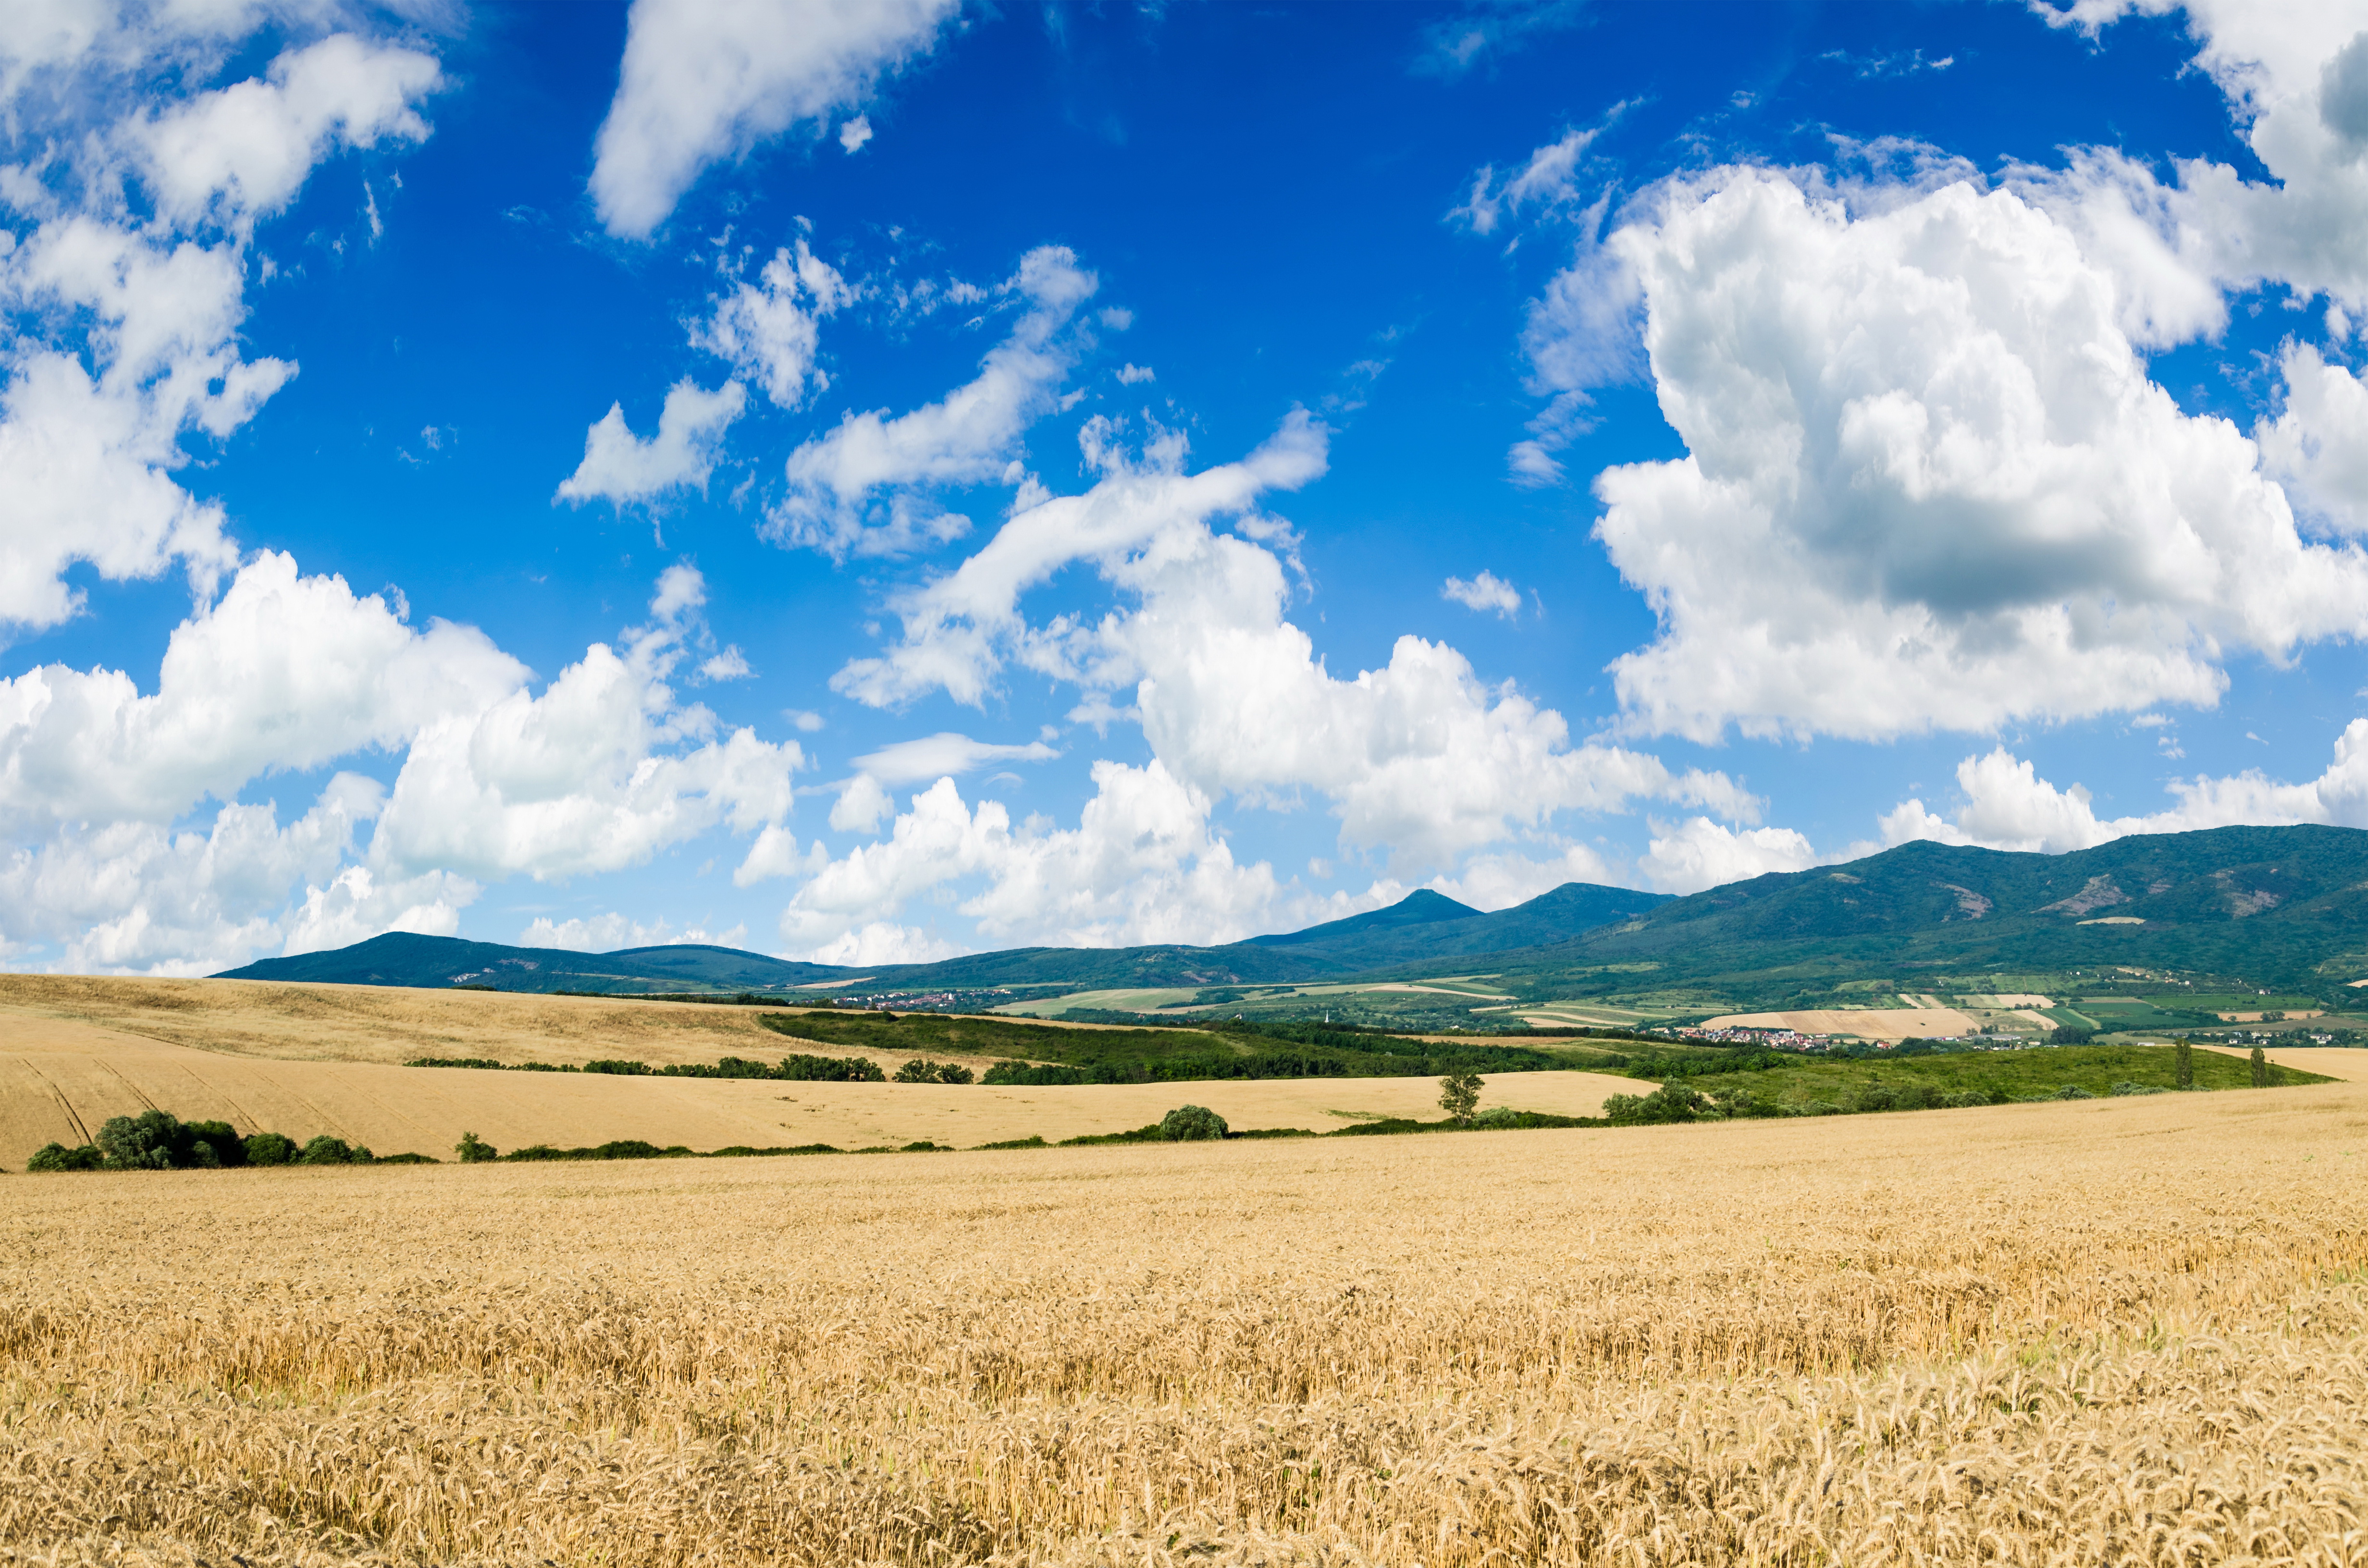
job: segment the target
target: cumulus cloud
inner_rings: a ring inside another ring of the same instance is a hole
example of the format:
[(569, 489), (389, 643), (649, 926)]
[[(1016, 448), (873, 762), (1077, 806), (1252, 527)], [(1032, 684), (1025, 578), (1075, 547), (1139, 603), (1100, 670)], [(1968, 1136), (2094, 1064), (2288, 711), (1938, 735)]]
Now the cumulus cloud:
[[(110, 581), (154, 577), (179, 561), (202, 597), (237, 561), (219, 506), (194, 498), (169, 476), (188, 459), (180, 442), (191, 433), (227, 438), (296, 372), (292, 363), (241, 356), (245, 254), (254, 221), (285, 207), (316, 164), (335, 149), (416, 140), (427, 131), (413, 105), (441, 84), (438, 63), (427, 55), (339, 34), (277, 56), (263, 75), (155, 108), (122, 74), (199, 36), (215, 51), (262, 18), (252, 14), (113, 16), (97, 6), (29, 22), (6, 48), (0, 76), (14, 92), (38, 75), (82, 127), (60, 119), (0, 198), (22, 222), (0, 254), (0, 300), (19, 327), (6, 354), (0, 416), (0, 622), (40, 630), (72, 618), (81, 600), (64, 576), (79, 562)], [(145, 220), (131, 210), (140, 196), (154, 210)]]
[(731, 294), (715, 301), (711, 314), (693, 327), (690, 343), (732, 363), (737, 371), (760, 386), (776, 407), (793, 409), (827, 386), (828, 381), (816, 366), (820, 322), (854, 298), (840, 273), (812, 254), (805, 240), (790, 248), (780, 248), (760, 271), (757, 283), (738, 282)]
[(1477, 611), (1492, 611), (1508, 619), (1516, 618), (1522, 604), (1520, 591), (1490, 572), (1484, 570), (1469, 580), (1450, 575), (1440, 589), (1442, 597)]
[[(1434, 877), (1427, 886), (1478, 910), (1495, 911), (1514, 906), (1572, 881), (1615, 886), (1625, 882), (1597, 851), (1582, 844), (1563, 845), (1558, 853), (1537, 854), (1518, 851), (1476, 854), (1464, 859), (1454, 875)], [(1386, 894), (1371, 900), (1374, 907), (1395, 902), (1404, 892), (1393, 883), (1375, 883), (1376, 891), (1386, 889)]]
[(554, 881), (639, 864), (662, 849), (723, 825), (746, 835), (780, 823), (791, 810), (791, 776), (804, 762), (796, 742), (766, 743), (744, 727), (717, 739), (721, 725), (705, 708), (679, 703), (666, 681), (684, 656), (690, 615), (705, 597), (696, 571), (679, 564), (660, 579), (649, 624), (631, 631), (619, 649), (597, 642), (536, 695), (520, 687), (478, 710), (438, 718), (416, 732), (372, 840), (374, 860), (406, 871), (438, 868), (488, 880), (517, 874)]
[(2284, 386), (2283, 404), (2274, 419), (2264, 418), (2254, 430), (2265, 471), (2279, 480), (2303, 514), (2328, 528), (2353, 536), (2368, 533), (2368, 391), (2348, 368), (2326, 362), (2314, 347), (2288, 344), (2282, 358)]
[(632, 435), (619, 403), (587, 430), (585, 454), (576, 471), (559, 485), (555, 497), (575, 504), (603, 498), (617, 506), (649, 501), (677, 488), (695, 485), (703, 491), (727, 430), (746, 408), (746, 390), (738, 381), (730, 381), (712, 392), (703, 391), (687, 377), (668, 391), (655, 435), (644, 440)]
[(961, 733), (949, 732), (894, 744), (856, 758), (858, 768), (883, 784), (892, 785), (966, 774), (992, 762), (1049, 760), (1060, 754), (1042, 741), (1025, 744), (996, 744), (978, 741)]
[[(1437, 868), (1566, 810), (1612, 811), (1639, 797), (1687, 801), (1733, 821), (1757, 822), (1758, 802), (1719, 773), (1673, 773), (1652, 756), (1601, 744), (1571, 745), (1565, 721), (1509, 687), (1486, 687), (1452, 647), (1401, 637), (1386, 666), (1343, 680), (1329, 675), (1304, 632), (1285, 619), (1286, 566), (1267, 543), (1289, 533), (1254, 509), (1262, 493), (1303, 485), (1325, 471), (1326, 434), (1310, 417), (1295, 413), (1268, 442), (1241, 460), (1188, 474), (1182, 437), (1163, 431), (1139, 458), (1119, 449), (1111, 426), (1088, 425), (1085, 444), (1105, 476), (1086, 494), (1048, 499), (1017, 515), (957, 569), (895, 601), (903, 635), (880, 656), (850, 662), (833, 679), (834, 687), (875, 706), (897, 705), (935, 688), (976, 705), (1009, 662), (1084, 688), (1081, 713), (1117, 713), (1112, 693), (1133, 687), (1132, 711), (1169, 778), (1203, 795), (1283, 805), (1310, 790), (1330, 801), (1348, 844), (1388, 851), (1393, 866)], [(1022, 596), (1068, 565), (1086, 562), (1133, 605), (1094, 621), (1064, 617), (1036, 626), (1022, 612)], [(1212, 521), (1232, 517), (1237, 532), (1217, 534)]]
[[(2174, 160), (2175, 179), (2163, 183), (2153, 166), (2112, 149), (2082, 149), (2061, 176), (2030, 175), (2032, 187), (2080, 231), (2095, 254), (2108, 257), (2125, 286), (2123, 324), (2141, 341), (2170, 342), (2213, 331), (2226, 318), (2222, 290), (2283, 282), (2305, 295), (2331, 292), (2359, 315), (2368, 304), (2368, 164), (2360, 130), (2368, 118), (2368, 17), (2350, 4), (2295, 6), (2267, 0), (2194, 0), (2182, 7), (2199, 48), (2197, 63), (2223, 91), (2240, 133), (2271, 177), (2256, 182), (2230, 165), (2202, 158)], [(2052, 21), (2094, 32), (2132, 13), (2160, 14), (2170, 8), (2163, 0), (2083, 0), (2070, 6), (2036, 6)]]
[(784, 942), (825, 962), (886, 962), (890, 932), (914, 933), (897, 920), (905, 905), (953, 883), (976, 889), (956, 905), (983, 933), (1002, 942), (1090, 946), (1224, 942), (1285, 926), (1295, 907), (1265, 862), (1243, 868), (1209, 825), (1209, 801), (1155, 761), (1143, 768), (1100, 760), (1091, 770), (1097, 790), (1073, 830), (1032, 821), (1014, 826), (1005, 807), (990, 801), (968, 807), (950, 777), (912, 798), (887, 835), (832, 861), (793, 896), (780, 921)]
[(2106, 819), (2096, 814), (2089, 791), (2077, 784), (2059, 789), (2002, 747), (1962, 761), (1955, 773), (1964, 801), (1953, 819), (1930, 810), (1920, 799), (1907, 800), (1880, 821), (1885, 846), (1921, 838), (2000, 849), (2055, 853), (2089, 847), (2131, 834), (2171, 833), (2239, 824), (2275, 825), (2311, 824), (2368, 828), (2368, 719), (2352, 721), (2334, 743), (2332, 762), (2318, 778), (2299, 783), (2277, 782), (2255, 768), (2232, 776), (2174, 779), (2167, 786), (2176, 803), (2158, 812)]
[(428, 129), (414, 106), (441, 85), (440, 66), (432, 56), (339, 33), (274, 59), (264, 76), (203, 94), (131, 122), (124, 135), (136, 153), (160, 215), (187, 229), (209, 220), (245, 234), (256, 218), (283, 210), (326, 152), (336, 144), (367, 149), (388, 140), (423, 141)]
[[(919, 487), (975, 483), (1008, 474), (1025, 428), (1050, 409), (1083, 344), (1070, 324), (1099, 284), (1066, 248), (1047, 245), (1030, 252), (998, 293), (1023, 308), (1007, 337), (985, 356), (978, 377), (942, 400), (891, 418), (883, 409), (848, 415), (828, 433), (802, 444), (786, 461), (788, 494), (768, 513), (768, 530), (780, 543), (820, 549), (833, 555), (902, 553), (929, 538), (941, 541), (967, 531), (968, 520), (936, 510), (916, 494)], [(890, 493), (886, 505), (871, 504), (881, 492)]]
[(868, 773), (858, 774), (841, 789), (828, 819), (830, 826), (837, 831), (864, 834), (875, 834), (880, 824), (894, 814), (894, 803), (879, 779)]
[[(0, 826), (17, 841), (0, 877), (0, 942), (63, 944), (67, 966), (200, 971), (237, 965), (261, 948), (300, 952), (397, 929), (450, 934), (483, 882), (519, 874), (547, 880), (621, 868), (716, 827), (758, 836), (786, 820), (802, 755), (794, 742), (774, 746), (677, 700), (666, 681), (700, 632), (704, 587), (694, 568), (677, 564), (659, 577), (647, 622), (613, 648), (598, 643), (537, 695), (524, 667), (474, 630), (437, 622), (416, 631), (379, 596), (356, 597), (339, 578), (301, 576), (291, 557), (265, 552), (172, 635), (152, 693), (120, 671), (45, 665), (0, 683)], [(302, 773), (370, 749), (402, 755), (392, 790), (354, 774), (336, 774), (299, 821), (282, 827), (276, 803), (242, 799), (260, 780)], [(176, 826), (214, 801), (210, 828)]]
[(2146, 372), (2121, 324), (2116, 278), (2086, 257), (2073, 233), (2023, 197), (1953, 184), (1862, 215), (1760, 170), (1727, 170), (1666, 187), (1656, 206), (1606, 242), (1634, 276), (1650, 315), (1645, 336), (1664, 413), (1690, 448), (1685, 459), (1611, 468), (1597, 480), (1606, 551), (1659, 617), (1659, 636), (1612, 665), (1620, 697), (1634, 727), (1712, 739), (1732, 725), (1751, 735), (1828, 733), (1870, 738), (2218, 699), (2226, 651), (2242, 648), (2282, 660), (2301, 642), (2368, 631), (2368, 562), (2356, 547), (2312, 544), (2299, 535), (2283, 492), (2258, 471), (2254, 445), (2223, 419), (2186, 416)]
[(209, 797), (227, 803), (248, 780), (275, 770), (306, 770), (361, 750), (396, 746), (440, 717), (481, 710), (523, 683), (525, 668), (475, 630), (436, 621), (425, 631), (412, 630), (379, 596), (357, 597), (339, 577), (302, 577), (292, 556), (263, 551), (240, 572), (218, 602), (195, 613), (172, 632), (152, 694), (143, 695), (126, 671), (49, 665), (0, 682), (0, 832), (38, 834), (67, 822), (170, 823)]
[(648, 926), (623, 915), (609, 912), (588, 917), (572, 918), (555, 923), (548, 916), (538, 917), (518, 934), (518, 945), (587, 952), (606, 952), (636, 948), (689, 944), (733, 946), (745, 938), (745, 927), (737, 926), (716, 935), (696, 926), (677, 933), (664, 918)]
[(1796, 831), (1774, 826), (1736, 830), (1698, 815), (1677, 824), (1652, 823), (1653, 834), (1638, 867), (1656, 892), (1689, 893), (1773, 872), (1797, 871), (1819, 862), (1811, 842)]
[(801, 122), (826, 122), (837, 111), (865, 102), (880, 80), (929, 51), (941, 28), (958, 13), (957, 0), (634, 0), (617, 94), (599, 132), (589, 187), (598, 214), (612, 234), (643, 238), (663, 223), (706, 165), (739, 156)]

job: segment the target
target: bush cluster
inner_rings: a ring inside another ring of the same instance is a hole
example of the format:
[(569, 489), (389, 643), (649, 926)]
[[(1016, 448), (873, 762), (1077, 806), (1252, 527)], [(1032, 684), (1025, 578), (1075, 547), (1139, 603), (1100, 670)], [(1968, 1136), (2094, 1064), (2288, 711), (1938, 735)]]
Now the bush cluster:
[(986, 1070), (980, 1082), (990, 1085), (1055, 1086), (1084, 1085), (1091, 1081), (1086, 1072), (1076, 1067), (1054, 1064), (1035, 1064), (1006, 1061), (995, 1063)]
[(952, 1062), (937, 1062), (925, 1058), (912, 1058), (904, 1062), (894, 1074), (894, 1081), (902, 1084), (927, 1084), (968, 1085), (975, 1082), (975, 1074), (967, 1067)]
[[(1611, 1096), (1604, 1101), (1605, 1117), (1615, 1126), (1654, 1125), (1719, 1119), (1876, 1113), (1888, 1111), (1968, 1108), (2007, 1103), (2007, 1096), (1992, 1091), (1974, 1089), (1952, 1092), (1928, 1084), (1871, 1084), (1847, 1093), (1837, 1101), (1786, 1105), (1756, 1096), (1748, 1089), (1727, 1089), (1709, 1096), (1674, 1080), (1644, 1096)], [(2076, 1091), (2078, 1097), (2089, 1097), (2085, 1091)]]
[(156, 1169), (208, 1169), (299, 1165), (339, 1165), (414, 1162), (424, 1156), (397, 1155), (393, 1162), (378, 1160), (367, 1147), (357, 1147), (332, 1136), (321, 1135), (302, 1145), (285, 1135), (266, 1131), (241, 1138), (227, 1123), (211, 1120), (184, 1122), (166, 1110), (152, 1109), (135, 1117), (114, 1117), (104, 1122), (93, 1142), (70, 1148), (53, 1141), (33, 1154), (27, 1164), (28, 1172), (117, 1171)]
[(1186, 1105), (1167, 1112), (1159, 1124), (1160, 1138), (1168, 1142), (1224, 1140), (1228, 1134), (1228, 1125), (1223, 1118), (1209, 1108), (1194, 1105)]

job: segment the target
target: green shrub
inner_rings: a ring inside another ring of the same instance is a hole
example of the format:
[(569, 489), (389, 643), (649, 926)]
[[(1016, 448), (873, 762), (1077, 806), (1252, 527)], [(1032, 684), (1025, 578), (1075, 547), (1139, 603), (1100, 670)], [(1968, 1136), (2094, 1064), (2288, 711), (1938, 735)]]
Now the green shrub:
[(2098, 1097), (2090, 1092), (2077, 1085), (2065, 1085), (2053, 1096), (2048, 1097), (2056, 1100), (2079, 1100)]
[(473, 1131), (464, 1131), (456, 1150), (460, 1162), (464, 1164), (492, 1162), (499, 1157), (498, 1148), (481, 1141)]
[(1509, 1107), (1498, 1106), (1472, 1117), (1470, 1124), (1477, 1129), (1500, 1130), (1520, 1126), (1520, 1115)]
[(996, 1150), (1048, 1147), (1045, 1140), (1040, 1135), (1032, 1135), (1028, 1138), (990, 1142), (977, 1146), (981, 1150)]
[(914, 1058), (904, 1062), (894, 1074), (894, 1081), (901, 1084), (928, 1084), (970, 1085), (976, 1077), (970, 1068), (951, 1062), (939, 1063), (925, 1058)]
[(95, 1141), (106, 1158), (107, 1167), (114, 1170), (166, 1169), (177, 1163), (174, 1157), (176, 1144), (182, 1141), (182, 1126), (171, 1113), (153, 1108), (135, 1118), (120, 1116), (108, 1119), (102, 1126)]
[(244, 1141), (243, 1149), (245, 1164), (254, 1166), (279, 1166), (294, 1163), (301, 1151), (293, 1140), (276, 1132), (265, 1131), (251, 1135)]
[(1167, 1112), (1157, 1126), (1160, 1139), (1170, 1142), (1221, 1140), (1226, 1136), (1228, 1128), (1224, 1119), (1204, 1107), (1187, 1105)]
[(2097, 1030), (2070, 1026), (2055, 1028), (2051, 1036), (2051, 1042), (2057, 1045), (2085, 1045), (2096, 1037)]
[(1707, 1096), (1673, 1080), (1661, 1085), (1647, 1096), (1609, 1096), (1604, 1102), (1605, 1116), (1615, 1125), (1661, 1125), (1717, 1119), (1718, 1113)]
[(30, 1156), (26, 1168), (28, 1173), (85, 1171), (99, 1170), (105, 1168), (105, 1154), (96, 1144), (85, 1144), (71, 1149), (52, 1141)]
[(305, 1143), (294, 1163), (307, 1165), (344, 1165), (356, 1163), (357, 1151), (344, 1141), (330, 1135), (324, 1134), (315, 1137)]
[(999, 1062), (988, 1067), (981, 1081), (985, 1084), (1028, 1086), (1047, 1086), (1082, 1085), (1093, 1081), (1085, 1071), (1074, 1066)]
[(2156, 1095), (2172, 1092), (2160, 1086), (2141, 1085), (2134, 1082), (2124, 1081), (2113, 1084), (2108, 1091), (2109, 1096), (2123, 1096)]

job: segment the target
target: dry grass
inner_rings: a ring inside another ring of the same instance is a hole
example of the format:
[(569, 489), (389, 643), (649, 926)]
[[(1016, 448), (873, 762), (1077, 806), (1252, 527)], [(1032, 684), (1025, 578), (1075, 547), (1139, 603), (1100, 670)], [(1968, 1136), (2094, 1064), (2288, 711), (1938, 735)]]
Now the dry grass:
[(1172, 1146), (894, 1159), (0, 1179), (0, 1561), (724, 1564), (775, 1562), (2350, 1563), (2366, 1559), (2368, 1089), (2349, 1085), (1832, 1120), (1298, 1144)]
[[(1022, 1088), (631, 1079), (402, 1068), (394, 1064), (423, 1055), (573, 1064), (614, 1056), (658, 1063), (791, 1054), (868, 1055), (891, 1071), (911, 1053), (802, 1044), (757, 1026), (754, 1008), (381, 987), (0, 975), (0, 1169), (17, 1169), (45, 1142), (83, 1143), (107, 1118), (161, 1107), (188, 1119), (225, 1119), (243, 1133), (270, 1129), (302, 1139), (325, 1132), (386, 1153), (412, 1151), (442, 1157), (468, 1130), (506, 1149), (541, 1142), (570, 1147), (627, 1138), (703, 1149), (818, 1143), (856, 1149), (925, 1141), (961, 1146), (1033, 1136), (1053, 1140), (1136, 1129), (1186, 1101), (1211, 1106), (1236, 1127), (1334, 1129), (1353, 1116), (1436, 1116), (1437, 1083), (1426, 1078)], [(1483, 1102), (1565, 1115), (1596, 1115), (1605, 1096), (1637, 1085), (1596, 1074), (1549, 1074), (1500, 1077)], [(992, 1059), (930, 1051), (983, 1071)]]
[[(784, 1051), (780, 1037), (757, 1025), (755, 1009), (714, 1005), (374, 986), (296, 984), (256, 981), (137, 979), (0, 973), (0, 1045), (35, 1049), (59, 1025), (82, 1025), (213, 1052), (285, 1060), (397, 1063), (426, 1055), (569, 1063), (621, 1056), (657, 1063), (712, 1062), (724, 1055)], [(832, 1048), (832, 1055), (873, 1055), (892, 1063), (903, 1055)]]
[[(0, 1042), (0, 1168), (17, 1169), (45, 1142), (85, 1142), (107, 1118), (162, 1107), (187, 1119), (225, 1119), (243, 1134), (268, 1129), (303, 1140), (325, 1132), (389, 1154), (409, 1151), (447, 1158), (465, 1130), (506, 1149), (540, 1142), (573, 1147), (627, 1138), (700, 1149), (822, 1143), (850, 1150), (925, 1141), (964, 1147), (1037, 1135), (1051, 1140), (1141, 1128), (1183, 1102), (1208, 1105), (1237, 1128), (1338, 1129), (1352, 1116), (1439, 1116), (1435, 1078), (1280, 1080), (1035, 1088), (713, 1080), (407, 1068), (366, 1062), (302, 1062), (217, 1054), (66, 1021), (50, 1021), (31, 1047)], [(1491, 1080), (1483, 1103), (1566, 1115), (1597, 1115), (1606, 1094), (1635, 1092), (1636, 1083), (1597, 1074), (1504, 1074)], [(846, 1054), (765, 1033), (746, 1053), (769, 1060), (800, 1049)]]

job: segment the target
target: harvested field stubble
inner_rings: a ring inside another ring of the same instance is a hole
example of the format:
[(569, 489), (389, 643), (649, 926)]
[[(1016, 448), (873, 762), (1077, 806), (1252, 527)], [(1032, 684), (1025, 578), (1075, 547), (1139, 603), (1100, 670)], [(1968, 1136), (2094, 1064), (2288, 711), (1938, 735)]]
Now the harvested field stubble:
[(1143, 1562), (2355, 1562), (2365, 1557), (2368, 1089), (2344, 1085), (1797, 1122), (1256, 1145), (1180, 1145), (871, 1162), (7, 1178), (0, 1292), (0, 1558), (86, 1560), (682, 1563), (1022, 1561)]

